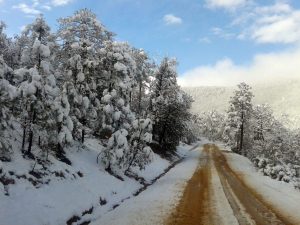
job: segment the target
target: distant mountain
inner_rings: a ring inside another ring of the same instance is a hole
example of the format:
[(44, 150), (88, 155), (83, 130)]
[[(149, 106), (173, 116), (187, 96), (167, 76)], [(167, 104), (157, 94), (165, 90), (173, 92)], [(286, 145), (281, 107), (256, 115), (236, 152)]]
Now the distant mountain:
[[(279, 117), (284, 114), (287, 114), (292, 121), (291, 126), (294, 127), (300, 127), (300, 80), (284, 80), (280, 82), (271, 82), (262, 84), (252, 85), (253, 94), (255, 95), (254, 100), (254, 104), (259, 104), (268, 103), (274, 111), (276, 117), (280, 118)], [(192, 112), (199, 113), (213, 110), (214, 109), (221, 112), (225, 112), (227, 110), (230, 97), (233, 93), (236, 87), (210, 87), (206, 86), (204, 87), (183, 87), (183, 91), (184, 90), (193, 97), (195, 101), (192, 108)]]

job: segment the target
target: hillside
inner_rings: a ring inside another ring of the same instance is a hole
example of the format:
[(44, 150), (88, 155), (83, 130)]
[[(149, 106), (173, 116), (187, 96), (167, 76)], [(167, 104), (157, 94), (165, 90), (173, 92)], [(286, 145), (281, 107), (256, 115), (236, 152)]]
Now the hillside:
[[(272, 82), (261, 84), (253, 85), (254, 101), (255, 104), (260, 104), (267, 103), (271, 106), (274, 111), (276, 116), (279, 117), (283, 114), (287, 114), (292, 122), (292, 127), (300, 127), (300, 80), (287, 80), (279, 82)], [(229, 100), (235, 88), (236, 87), (219, 87), (207, 86), (205, 87), (184, 87), (183, 89), (193, 97), (195, 101), (192, 107), (192, 112), (197, 113), (206, 112), (214, 109), (215, 110), (223, 112), (227, 109)]]

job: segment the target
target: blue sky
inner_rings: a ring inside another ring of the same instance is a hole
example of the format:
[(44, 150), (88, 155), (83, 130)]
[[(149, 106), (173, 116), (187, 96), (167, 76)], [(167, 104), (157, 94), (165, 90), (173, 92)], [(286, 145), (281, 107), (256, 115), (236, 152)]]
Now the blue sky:
[[(296, 77), (299, 71), (297, 60), (300, 55), (299, 45), (300, 35), (300, 0), (183, 0), (163, 0), (159, 1), (149, 0), (0, 0), (0, 17), (7, 25), (7, 34), (12, 35), (20, 32), (23, 26), (31, 22), (37, 14), (43, 13), (54, 31), (57, 27), (56, 18), (69, 16), (76, 10), (82, 8), (88, 8), (97, 14), (99, 20), (110, 30), (116, 33), (118, 40), (125, 40), (139, 48), (143, 48), (153, 57), (159, 60), (163, 56), (175, 56), (179, 62), (178, 70), (181, 77), (181, 85), (224, 85), (231, 82), (237, 82), (243, 79), (257, 80), (261, 77), (280, 78), (286, 76)], [(295, 69), (283, 75), (282, 70), (286, 67)], [(277, 70), (273, 72), (272, 65), (282, 64)], [(295, 65), (289, 63), (296, 60)], [(269, 72), (266, 68), (272, 68)]]

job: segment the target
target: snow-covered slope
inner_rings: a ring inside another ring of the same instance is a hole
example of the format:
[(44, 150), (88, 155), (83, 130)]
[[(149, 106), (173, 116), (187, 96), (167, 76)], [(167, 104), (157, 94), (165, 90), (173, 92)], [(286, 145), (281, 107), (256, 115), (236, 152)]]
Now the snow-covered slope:
[[(294, 125), (300, 126), (300, 79), (298, 80), (282, 80), (280, 83), (276, 82), (261, 83), (259, 84), (253, 85), (254, 101), (255, 104), (260, 104), (267, 103), (271, 106), (274, 111), (275, 115), (278, 117), (284, 114), (289, 115)], [(215, 110), (223, 112), (228, 108), (228, 102), (236, 87), (185, 87), (182, 89), (194, 97), (195, 102), (193, 103), (192, 110), (195, 113), (199, 113), (208, 111)]]
[(140, 195), (127, 201), (127, 202), (119, 207), (115, 210), (106, 214), (94, 221), (91, 225), (154, 225), (154, 224), (158, 225), (163, 224), (164, 220), (169, 214), (179, 201), (187, 182), (191, 177), (197, 166), (199, 161), (199, 157), (203, 148), (199, 147), (188, 153), (186, 158), (179, 164), (171, 170), (162, 178)]
[[(103, 147), (97, 139), (87, 139), (83, 149), (78, 146), (74, 146), (66, 151), (67, 157), (72, 161), (72, 166), (66, 164), (49, 155), (47, 168), (43, 168), (40, 164), (35, 164), (34, 160), (24, 159), (20, 152), (16, 152), (13, 157), (12, 162), (4, 162), (0, 161), (0, 225), (39, 225), (43, 224), (52, 225), (69, 224), (79, 224), (86, 221), (90, 221), (99, 218), (116, 207), (123, 204), (124, 200), (130, 198), (140, 189), (144, 187), (143, 183), (124, 175), (122, 181), (106, 172), (102, 166), (96, 160)], [(136, 167), (135, 171), (139, 176), (143, 178), (145, 183), (151, 183), (153, 179), (163, 173), (173, 163), (153, 153), (153, 161), (146, 166), (145, 170), (140, 171)], [(183, 157), (192, 147), (188, 145), (182, 145), (177, 149), (177, 154)], [(35, 173), (30, 172), (34, 168)]]

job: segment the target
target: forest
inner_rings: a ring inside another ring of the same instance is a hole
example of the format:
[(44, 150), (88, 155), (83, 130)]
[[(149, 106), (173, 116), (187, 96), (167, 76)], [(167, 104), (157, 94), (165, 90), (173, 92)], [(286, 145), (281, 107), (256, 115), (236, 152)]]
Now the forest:
[(133, 166), (137, 166), (142, 169), (151, 159), (153, 151), (165, 155), (172, 154), (180, 141), (190, 143), (196, 140), (192, 124), (193, 116), (189, 111), (193, 100), (177, 84), (176, 60), (166, 57), (158, 64), (151, 59), (144, 50), (136, 48), (125, 42), (116, 41), (114, 33), (110, 31), (97, 19), (95, 14), (87, 9), (81, 9), (69, 17), (58, 19), (58, 31), (52, 31), (42, 15), (38, 16), (32, 24), (27, 25), (21, 33), (9, 38), (5, 33), (6, 24), (2, 21), (0, 26), (0, 160), (5, 161), (11, 161), (15, 152), (21, 152), (24, 158), (35, 161), (39, 164), (46, 164), (49, 154), (70, 165), (72, 162), (66, 157), (65, 152), (71, 147), (75, 145), (83, 149), (86, 138), (93, 137), (99, 140), (105, 148), (95, 159), (104, 166), (108, 172), (117, 176), (126, 172)]
[(268, 104), (254, 105), (252, 101), (255, 94), (251, 91), (252, 87), (245, 83), (240, 83), (237, 87), (233, 95), (230, 99), (226, 113), (221, 113), (215, 110), (198, 115), (196, 119), (199, 125), (200, 135), (207, 137), (213, 141), (220, 141), (226, 143), (229, 148), (234, 152), (249, 158), (260, 171), (265, 175), (277, 180), (287, 182), (293, 183), (296, 188), (299, 188), (300, 164), (300, 143), (299, 141), (300, 133), (299, 129), (292, 129), (289, 125), (289, 118), (284, 115), (281, 118), (275, 117), (272, 109)]
[(0, 0), (0, 225), (292, 225), (300, 225), (300, 107), (299, 103), (300, 77), (300, 2), (296, 0), (207, 0), (199, 1), (177, 0), (168, 1), (134, 0)]

